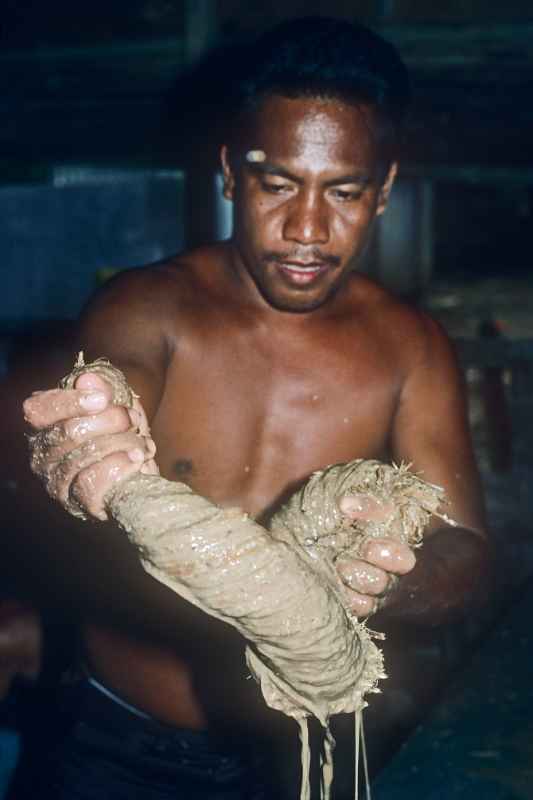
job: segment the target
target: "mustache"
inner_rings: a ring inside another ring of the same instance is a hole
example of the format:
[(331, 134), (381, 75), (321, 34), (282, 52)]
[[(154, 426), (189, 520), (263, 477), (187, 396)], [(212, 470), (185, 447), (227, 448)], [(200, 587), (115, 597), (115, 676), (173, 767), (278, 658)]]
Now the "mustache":
[(261, 261), (270, 262), (283, 263), (287, 261), (314, 262), (318, 262), (326, 264), (330, 266), (339, 266), (341, 262), (340, 257), (334, 255), (322, 253), (320, 250), (312, 249), (314, 250), (302, 252), (295, 251), (291, 253), (280, 253), (273, 251), (265, 252)]

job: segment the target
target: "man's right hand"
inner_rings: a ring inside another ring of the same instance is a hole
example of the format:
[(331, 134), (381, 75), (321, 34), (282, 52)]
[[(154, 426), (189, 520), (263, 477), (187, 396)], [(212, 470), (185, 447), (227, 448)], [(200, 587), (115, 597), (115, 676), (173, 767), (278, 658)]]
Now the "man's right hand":
[(42, 480), (49, 495), (60, 502), (65, 509), (75, 516), (90, 516), (99, 520), (107, 520), (103, 499), (114, 484), (139, 471), (148, 474), (158, 474), (154, 459), (155, 449), (144, 410), (137, 399), (132, 409), (112, 404), (113, 393), (110, 384), (96, 373), (86, 372), (79, 376), (73, 389), (56, 389), (33, 393), (23, 404), (25, 418), (34, 431), (30, 438), (31, 469)]

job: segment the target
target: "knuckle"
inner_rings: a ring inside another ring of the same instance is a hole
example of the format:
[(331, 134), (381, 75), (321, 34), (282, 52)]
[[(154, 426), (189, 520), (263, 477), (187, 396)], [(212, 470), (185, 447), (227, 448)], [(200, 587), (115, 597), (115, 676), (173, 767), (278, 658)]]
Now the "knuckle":
[(66, 423), (58, 423), (43, 431), (42, 437), (43, 447), (49, 449), (64, 444), (67, 438)]
[(130, 429), (132, 424), (129, 414), (124, 407), (118, 406), (113, 406), (108, 413), (108, 421), (111, 427), (118, 432), (124, 432)]
[(63, 440), (69, 440), (75, 443), (82, 441), (90, 431), (90, 425), (89, 418), (73, 418), (73, 419), (66, 421), (63, 426)]
[(85, 510), (90, 511), (87, 493), (83, 484), (83, 480), (78, 475), (72, 482), (69, 494), (69, 498), (77, 504), (81, 508)]
[(75, 494), (76, 497), (83, 497), (85, 501), (91, 494), (91, 490), (94, 490), (94, 486), (98, 475), (98, 470), (93, 466), (89, 466), (79, 471), (77, 475), (73, 479), (71, 485), (71, 492)]
[(381, 594), (386, 590), (388, 582), (388, 578), (386, 573), (380, 570), (369, 570), (367, 574), (367, 579), (365, 583), (365, 591), (371, 595), (377, 595)]

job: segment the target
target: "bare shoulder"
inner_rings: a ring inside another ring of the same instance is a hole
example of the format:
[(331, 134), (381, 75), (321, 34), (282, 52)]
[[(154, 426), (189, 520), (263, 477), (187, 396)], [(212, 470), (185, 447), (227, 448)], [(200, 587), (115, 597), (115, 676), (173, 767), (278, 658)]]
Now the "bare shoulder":
[(90, 300), (80, 318), (81, 331), (91, 338), (99, 338), (98, 331), (104, 332), (107, 339), (117, 337), (123, 342), (128, 339), (141, 339), (145, 350), (151, 341), (172, 337), (193, 313), (200, 294), (202, 275), (209, 272), (207, 265), (217, 259), (218, 248), (212, 247), (184, 253), (147, 266), (128, 269), (117, 274), (103, 285)]
[(426, 364), (455, 366), (456, 360), (454, 348), (442, 326), (424, 311), (398, 297), (370, 279), (362, 277), (357, 288), (357, 304), (362, 309), (366, 326), (408, 374), (413, 369)]
[(187, 261), (178, 256), (153, 264), (123, 270), (111, 278), (94, 294), (84, 311), (82, 317), (105, 313), (111, 309), (115, 312), (119, 312), (122, 321), (141, 315), (145, 315), (154, 309), (158, 309), (158, 319), (148, 318), (146, 322), (160, 322), (180, 299), (187, 285)]

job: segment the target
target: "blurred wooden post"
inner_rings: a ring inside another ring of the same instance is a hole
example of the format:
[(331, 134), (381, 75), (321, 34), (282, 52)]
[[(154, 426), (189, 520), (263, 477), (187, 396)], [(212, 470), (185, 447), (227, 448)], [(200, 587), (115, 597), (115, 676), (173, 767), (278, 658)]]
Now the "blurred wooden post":
[(216, 33), (216, 9), (215, 0), (186, 0), (185, 7), (185, 47), (186, 59), (189, 63), (194, 61), (198, 58), (213, 44)]
[[(184, 230), (186, 246), (190, 248), (209, 242), (215, 238), (216, 230), (215, 179), (211, 164), (206, 161), (201, 143), (203, 137), (199, 137), (197, 144), (191, 143), (190, 151), (185, 164), (185, 196), (184, 200), (185, 220)], [(215, 0), (185, 0), (185, 49), (186, 59), (189, 64), (199, 59), (215, 42), (217, 25)]]

